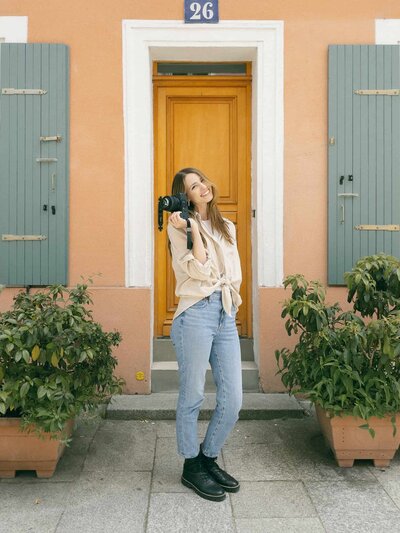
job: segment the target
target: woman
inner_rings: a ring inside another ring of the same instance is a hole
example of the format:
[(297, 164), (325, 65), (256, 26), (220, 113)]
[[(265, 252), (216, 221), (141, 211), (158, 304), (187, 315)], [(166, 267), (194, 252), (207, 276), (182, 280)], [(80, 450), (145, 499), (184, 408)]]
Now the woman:
[[(239, 491), (239, 482), (220, 468), (215, 461), (223, 445), (238, 419), (242, 401), (242, 386), (240, 345), (235, 319), (237, 310), (242, 301), (239, 292), (242, 277), (234, 224), (221, 216), (217, 206), (217, 191), (215, 186), (200, 170), (193, 168), (184, 168), (175, 175), (172, 186), (172, 194), (186, 193), (189, 205), (189, 219), (192, 230), (193, 249), (187, 250), (186, 222), (177, 211), (169, 216), (168, 230), (169, 243), (176, 280), (176, 295), (180, 297), (171, 328), (171, 338), (175, 348), (179, 370), (179, 394), (176, 418), (176, 428), (178, 451), (185, 459), (181, 481), (203, 498), (214, 501), (220, 501), (226, 498), (226, 491), (235, 492)], [(197, 419), (204, 396), (205, 376), (209, 362), (217, 388), (216, 405), (203, 442), (199, 446), (197, 434)]]

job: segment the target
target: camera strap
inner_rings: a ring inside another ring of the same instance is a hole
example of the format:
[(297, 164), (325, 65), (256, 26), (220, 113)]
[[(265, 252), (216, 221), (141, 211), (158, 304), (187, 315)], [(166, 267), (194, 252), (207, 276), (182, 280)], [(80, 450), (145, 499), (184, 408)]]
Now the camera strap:
[(192, 230), (189, 219), (186, 219), (187, 225), (187, 247), (190, 251), (193, 247), (192, 234)]

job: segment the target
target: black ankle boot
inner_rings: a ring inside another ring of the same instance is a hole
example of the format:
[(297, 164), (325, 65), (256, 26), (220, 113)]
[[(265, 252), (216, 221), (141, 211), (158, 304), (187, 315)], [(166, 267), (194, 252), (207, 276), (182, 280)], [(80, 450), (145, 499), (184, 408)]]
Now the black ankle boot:
[(194, 490), (200, 497), (213, 501), (221, 501), (225, 499), (226, 495), (224, 489), (217, 483), (214, 480), (207, 472), (202, 462), (200, 454), (194, 458), (185, 459), (181, 480), (182, 484)]
[(230, 492), (238, 492), (240, 488), (240, 483), (234, 478), (226, 472), (220, 468), (216, 462), (217, 457), (208, 457), (203, 454), (202, 449), (202, 445), (200, 445), (200, 454), (202, 462), (204, 466), (207, 471), (212, 477), (225, 491)]

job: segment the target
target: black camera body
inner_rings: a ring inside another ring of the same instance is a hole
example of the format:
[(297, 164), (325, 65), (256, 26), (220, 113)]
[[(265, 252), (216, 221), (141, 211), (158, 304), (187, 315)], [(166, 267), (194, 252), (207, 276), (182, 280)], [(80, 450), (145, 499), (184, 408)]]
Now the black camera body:
[(159, 197), (158, 204), (158, 228), (160, 232), (163, 228), (163, 211), (174, 212), (181, 211), (180, 217), (187, 221), (187, 245), (188, 249), (192, 249), (193, 246), (191, 234), (191, 228), (189, 220), (189, 203), (185, 193), (178, 193), (175, 195), (169, 196)]

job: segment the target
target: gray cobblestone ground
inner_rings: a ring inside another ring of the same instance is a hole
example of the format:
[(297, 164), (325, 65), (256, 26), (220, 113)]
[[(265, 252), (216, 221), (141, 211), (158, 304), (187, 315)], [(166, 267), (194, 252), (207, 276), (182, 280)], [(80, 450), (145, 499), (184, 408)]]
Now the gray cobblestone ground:
[[(33, 472), (18, 472), (14, 480), (0, 480), (0, 532), (9, 533), (77, 533), (105, 532), (120, 533), (144, 532), (149, 533), (188, 532), (287, 533), (400, 532), (400, 453), (386, 471), (374, 468), (371, 461), (357, 461), (352, 469), (337, 468), (331, 451), (325, 445), (312, 409), (309, 416), (303, 419), (248, 420), (239, 421), (224, 447), (219, 463), (241, 481), (241, 490), (219, 503), (205, 501), (179, 483), (183, 460), (176, 453), (174, 420), (112, 420), (95, 417), (90, 421), (78, 420), (73, 442), (61, 458), (54, 476), (50, 480), (38, 479)], [(208, 421), (199, 421), (199, 437), (204, 436)]]

